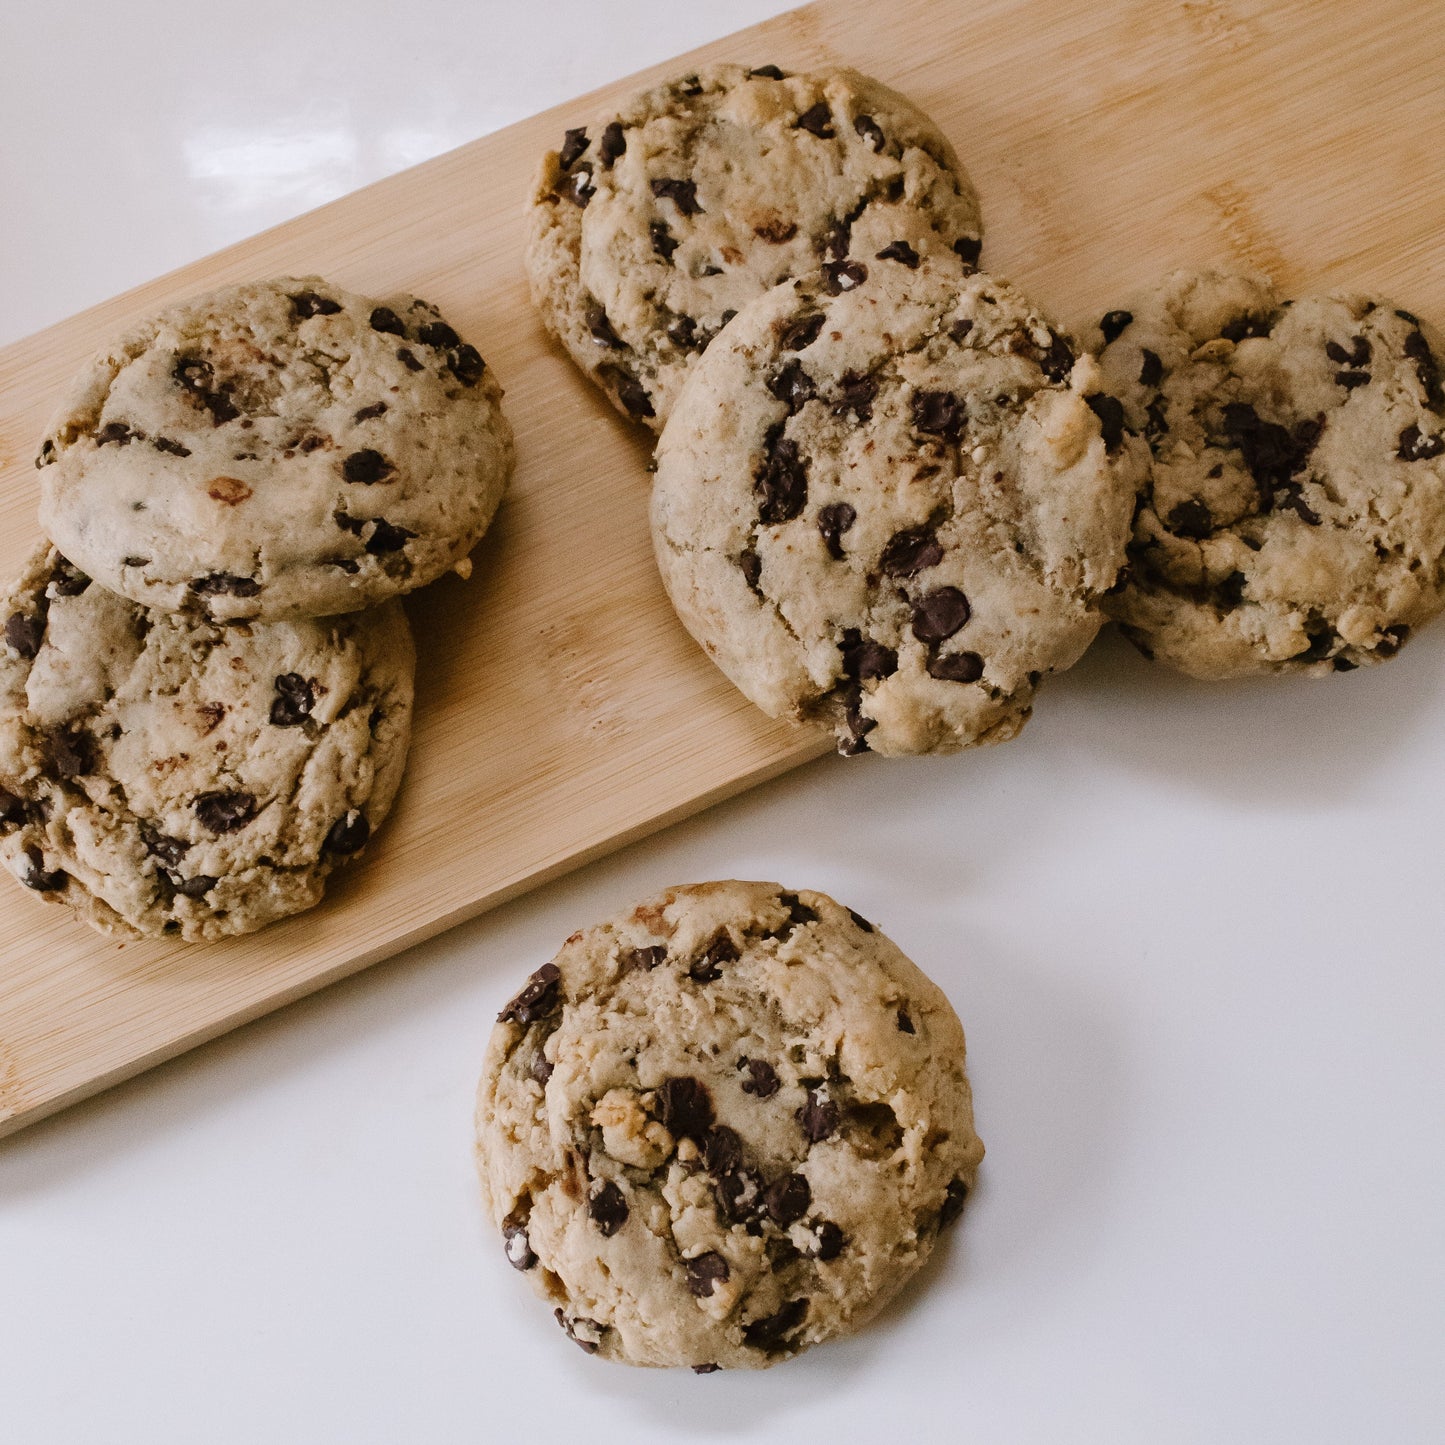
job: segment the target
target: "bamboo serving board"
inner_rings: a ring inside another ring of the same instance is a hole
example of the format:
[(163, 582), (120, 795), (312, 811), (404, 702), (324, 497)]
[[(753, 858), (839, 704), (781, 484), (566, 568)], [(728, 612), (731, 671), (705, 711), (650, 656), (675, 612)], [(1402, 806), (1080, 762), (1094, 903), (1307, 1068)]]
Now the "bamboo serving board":
[(1411, 0), (1355, 5), (1318, 0), (976, 0), (823, 0), (473, 143), (269, 231), (0, 351), (0, 572), (11, 575), (36, 541), (34, 449), (57, 391), (86, 356), (132, 317), (192, 292), (245, 279), (316, 271), (365, 294), (411, 290), (432, 299), (482, 351), (504, 385), (521, 457), (514, 485), (467, 584), (450, 578), (409, 603), (420, 650), (414, 754), (398, 808), (361, 865), (338, 875), (320, 909), (247, 938), (211, 945), (111, 943), (8, 884), (0, 889), (0, 1134), (15, 1128), (376, 961), (581, 863), (826, 751), (826, 743), (765, 720), (728, 687), (674, 621), (654, 572), (645, 524), (648, 446), (572, 370), (533, 317), (521, 268), (523, 196), (542, 151), (635, 86), (722, 58), (798, 69), (842, 61), (877, 74), (924, 105), (952, 138), (979, 187), (988, 228), (983, 259), (1071, 326), (1100, 313), (1173, 265), (1219, 262), (1266, 269), (1287, 289), (1368, 287), (1436, 317), (1445, 316), (1445, 101), (1445, 26), (1424, 24)]

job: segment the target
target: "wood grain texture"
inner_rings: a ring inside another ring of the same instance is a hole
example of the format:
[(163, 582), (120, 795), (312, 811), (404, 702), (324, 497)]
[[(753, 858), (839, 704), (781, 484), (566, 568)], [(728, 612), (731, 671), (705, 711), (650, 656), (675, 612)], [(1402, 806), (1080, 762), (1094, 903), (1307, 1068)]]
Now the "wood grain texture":
[(1359, 6), (1310, 0), (977, 0), (824, 0), (461, 148), (158, 280), (0, 352), (0, 571), (12, 573), (36, 540), (34, 449), (57, 391), (91, 351), (122, 324), (157, 305), (215, 285), (276, 274), (319, 272), (365, 294), (412, 290), (432, 299), (483, 352), (503, 383), (520, 446), (517, 480), (467, 584), (449, 578), (409, 604), (420, 646), (417, 728), (411, 769), (396, 812), (361, 866), (339, 875), (321, 909), (247, 939), (203, 946), (113, 944), (8, 886), (0, 894), (0, 1133), (29, 1121), (362, 967), (659, 826), (819, 754), (826, 744), (764, 720), (725, 684), (675, 623), (655, 576), (645, 529), (647, 446), (578, 379), (532, 315), (520, 266), (523, 196), (541, 151), (632, 86), (720, 58), (801, 68), (828, 62), (854, 63), (902, 89), (938, 118), (970, 168), (985, 206), (987, 268), (1012, 278), (1068, 325), (1099, 313), (1174, 265), (1219, 262), (1266, 268), (1289, 291), (1345, 286), (1381, 291), (1437, 318), (1445, 314), (1438, 238), (1445, 233), (1445, 26), (1424, 26), (1409, 0)]

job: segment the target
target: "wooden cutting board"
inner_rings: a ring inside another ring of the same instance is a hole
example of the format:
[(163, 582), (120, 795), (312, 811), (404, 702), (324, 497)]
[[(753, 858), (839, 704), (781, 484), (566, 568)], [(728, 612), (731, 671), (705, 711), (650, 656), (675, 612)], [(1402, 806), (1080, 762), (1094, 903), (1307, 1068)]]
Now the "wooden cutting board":
[(133, 316), (203, 288), (273, 274), (319, 272), (364, 293), (412, 290), (435, 301), (480, 348), (504, 384), (521, 456), (515, 483), (467, 585), (449, 578), (410, 603), (420, 650), (415, 745), (399, 808), (361, 865), (337, 877), (322, 908), (248, 938), (213, 945), (112, 944), (5, 882), (0, 894), (0, 1134), (28, 1122), (382, 958), (585, 861), (819, 754), (825, 744), (764, 719), (730, 689), (676, 624), (655, 576), (645, 526), (648, 444), (598, 400), (546, 338), (530, 309), (521, 268), (523, 198), (540, 153), (635, 86), (723, 58), (795, 68), (842, 62), (871, 71), (921, 102), (949, 133), (979, 186), (987, 224), (984, 259), (1072, 326), (1174, 265), (1219, 262), (1268, 269), (1288, 289), (1357, 285), (1445, 317), (1445, 31), (1408, 0), (1352, 4), (1278, 0), (823, 0), (507, 129), (301, 217), (0, 351), (0, 573), (12, 573), (37, 539), (33, 451), (57, 391), (87, 355)]

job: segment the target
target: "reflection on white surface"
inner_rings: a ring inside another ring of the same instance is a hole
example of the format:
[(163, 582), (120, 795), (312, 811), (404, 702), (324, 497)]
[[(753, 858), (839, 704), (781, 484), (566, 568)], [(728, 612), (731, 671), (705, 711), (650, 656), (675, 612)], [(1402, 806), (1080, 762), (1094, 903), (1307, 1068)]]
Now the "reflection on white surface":
[(197, 184), (197, 197), (202, 204), (225, 213), (241, 212), (263, 214), (272, 208), (286, 215), (343, 195), (360, 184), (360, 149), (356, 135), (344, 122), (316, 123), (301, 119), (281, 122), (271, 128), (202, 125), (181, 140), (186, 172)]

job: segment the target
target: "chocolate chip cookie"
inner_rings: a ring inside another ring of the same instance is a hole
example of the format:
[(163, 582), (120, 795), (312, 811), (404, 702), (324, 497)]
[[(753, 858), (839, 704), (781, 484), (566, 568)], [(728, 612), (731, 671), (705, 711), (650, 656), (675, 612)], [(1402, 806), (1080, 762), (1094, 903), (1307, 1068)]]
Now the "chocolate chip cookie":
[(1110, 389), (1123, 403), (1126, 424), (1147, 438), (1154, 460), (1134, 524), (1126, 584), (1105, 605), (1143, 653), (1202, 679), (1256, 673), (1347, 671), (1394, 656), (1408, 636), (1445, 607), (1445, 392), (1440, 335), (1415, 315), (1388, 302), (1348, 293), (1283, 301), (1266, 280), (1241, 275), (1180, 272), (1129, 308), (1108, 312), (1092, 338)]
[(143, 321), (92, 362), (78, 379), (40, 447), (42, 526), (61, 551), (103, 585), (150, 608), (195, 612), (217, 620), (319, 616), (356, 610), (428, 583), (465, 560), (490, 523), (513, 466), (512, 434), (500, 407), (501, 391), (479, 354), (427, 303), (404, 297), (382, 305), (311, 277), (237, 286), (192, 300)]
[(39, 899), (66, 904), (101, 932), (206, 939), (242, 933), (318, 903), (332, 868), (358, 855), (385, 816), (400, 782), (409, 738), (414, 660), (410, 631), (398, 603), (348, 617), (221, 626), (193, 613), (157, 614), (110, 593), (51, 548), (44, 548), (0, 600), (0, 860)]
[(507, 1260), (528, 1276), (570, 1338), (590, 1353), (636, 1365), (759, 1369), (863, 1325), (915, 1273), (960, 1211), (984, 1151), (973, 1127), (963, 1031), (944, 994), (871, 924), (822, 894), (761, 883), (722, 882), (679, 887), (572, 937), (502, 1010), (487, 1051), (477, 1110), (478, 1159), (485, 1206), (502, 1233)]
[(801, 75), (721, 64), (639, 94), (620, 110), (567, 133), (560, 151), (546, 155), (533, 194), (527, 263), (535, 304), (575, 361), (624, 414), (660, 431), (696, 358), (733, 315), (768, 289), (825, 261), (871, 263), (881, 254), (912, 265), (919, 255), (952, 248), (971, 263), (979, 257), (981, 225), (975, 193), (950, 144), (926, 114), (883, 84), (846, 68)]
[(1144, 448), (1122, 432), (1118, 402), (1101, 393), (1097, 366), (1004, 281), (964, 270), (956, 259), (919, 262), (889, 257), (833, 262), (808, 278), (786, 283), (747, 307), (699, 362), (659, 443), (652, 509), (653, 538), (664, 582), (682, 622), (733, 682), (766, 713), (831, 727), (842, 751), (899, 754), (949, 751), (1010, 738), (1025, 724), (1041, 676), (1072, 665), (1101, 626), (1100, 598), (1119, 572)]

